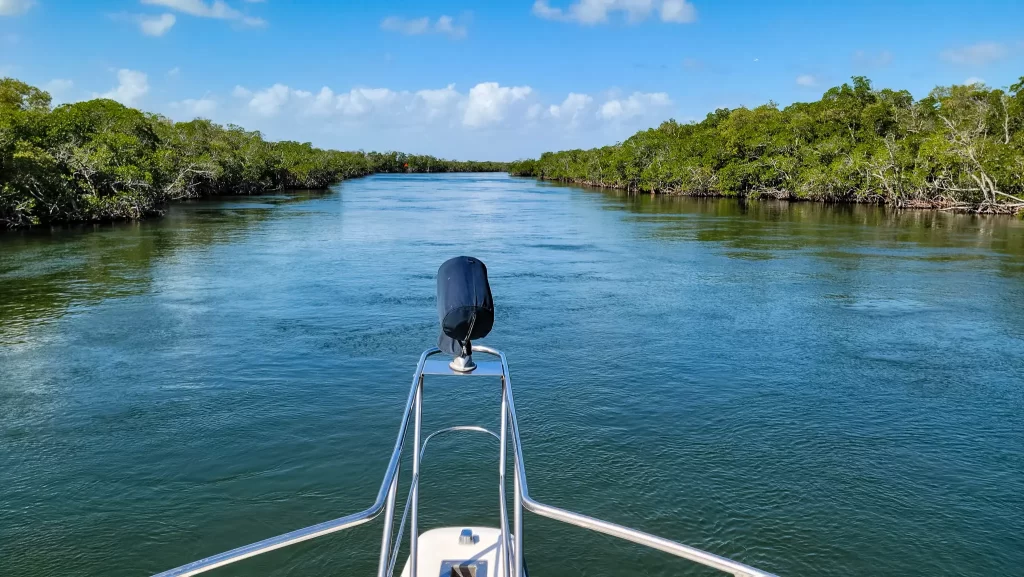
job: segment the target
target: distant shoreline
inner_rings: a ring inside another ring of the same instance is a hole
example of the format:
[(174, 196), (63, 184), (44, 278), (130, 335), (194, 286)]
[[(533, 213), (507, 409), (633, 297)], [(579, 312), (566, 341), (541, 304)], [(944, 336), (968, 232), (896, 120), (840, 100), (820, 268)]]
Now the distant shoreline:
[(203, 118), (179, 123), (158, 114), (146, 113), (103, 98), (52, 107), (50, 93), (11, 78), (0, 78), (0, 209), (0, 229), (13, 229), (39, 225), (137, 220), (160, 215), (170, 201), (218, 196), (239, 196), (295, 189), (318, 190), (351, 178), (380, 173), (506, 172), (508, 163), (480, 161), (457, 161), (393, 151), (383, 152), (346, 151), (319, 149), (308, 142), (266, 141), (261, 133), (233, 125), (221, 126)]
[(614, 146), (543, 153), (539, 158), (510, 162), (510, 174), (645, 193), (866, 203), (973, 213), (1024, 214), (1024, 79), (1005, 89), (994, 89), (979, 83), (934, 88), (926, 97), (917, 99), (907, 90), (875, 89), (866, 77), (856, 75), (851, 82), (827, 90), (817, 102), (797, 102), (782, 109), (773, 102), (753, 108), (719, 108), (699, 122), (681, 123), (671, 119), (654, 128), (640, 131)]
[(691, 192), (682, 190), (666, 191), (662, 190), (646, 191), (629, 190), (626, 186), (620, 186), (584, 181), (571, 181), (532, 176), (509, 174), (514, 177), (534, 179), (540, 181), (604, 190), (625, 191), (635, 195), (723, 199), (762, 200), (776, 200), (792, 202), (803, 202), (827, 204), (851, 204), (885, 206), (897, 209), (943, 211), (964, 214), (997, 215), (1015, 215), (1024, 219), (1024, 207), (1003, 204), (987, 205), (964, 203), (952, 203), (935, 200), (912, 199), (897, 205), (882, 199), (834, 198), (813, 198), (801, 197), (785, 191), (774, 193), (750, 194), (729, 194), (717, 192)]

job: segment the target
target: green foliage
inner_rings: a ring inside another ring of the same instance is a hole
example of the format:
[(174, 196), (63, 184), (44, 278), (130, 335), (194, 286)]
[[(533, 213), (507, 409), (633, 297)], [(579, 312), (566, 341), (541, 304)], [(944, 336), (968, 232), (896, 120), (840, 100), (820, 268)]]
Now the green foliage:
[(347, 152), (317, 149), (309, 143), (265, 141), (261, 134), (231, 125), (224, 127), (203, 119), (177, 123), (158, 115), (144, 113), (110, 100), (100, 99), (52, 108), (48, 93), (8, 77), (0, 80), (0, 228), (74, 221), (98, 221), (139, 218), (159, 213), (161, 205), (171, 200), (219, 195), (250, 194), (286, 189), (323, 189), (341, 180), (379, 172), (405, 172), (506, 171), (506, 164), (489, 162), (460, 162), (394, 152), (382, 153)]
[(511, 174), (643, 192), (888, 203), (898, 206), (945, 206), (987, 211), (1022, 210), (1024, 199), (1024, 78), (1006, 91), (976, 85), (935, 88), (926, 98), (915, 101), (908, 91), (875, 90), (866, 77), (854, 77), (849, 83), (830, 89), (817, 102), (797, 103), (781, 110), (773, 102), (756, 108), (719, 109), (698, 123), (681, 124), (671, 119), (655, 129), (641, 131), (620, 144), (600, 148), (543, 153), (540, 158), (510, 163)]

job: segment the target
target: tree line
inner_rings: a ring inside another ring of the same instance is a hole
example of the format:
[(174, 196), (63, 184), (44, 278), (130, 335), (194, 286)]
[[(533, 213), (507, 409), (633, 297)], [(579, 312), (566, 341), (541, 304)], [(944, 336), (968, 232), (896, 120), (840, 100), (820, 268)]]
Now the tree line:
[(773, 102), (754, 108), (718, 109), (699, 122), (681, 123), (669, 119), (656, 128), (641, 131), (621, 143), (600, 148), (543, 153), (540, 158), (510, 163), (511, 174), (650, 193), (884, 203), (900, 207), (927, 207), (984, 212), (1024, 211), (1024, 78), (1007, 90), (991, 89), (981, 84), (939, 87), (917, 101), (908, 91), (876, 90), (866, 77), (854, 77), (851, 82), (828, 90), (819, 101), (780, 107)]
[(495, 162), (461, 162), (395, 152), (350, 152), (318, 149), (309, 143), (266, 141), (260, 133), (232, 125), (224, 126), (202, 119), (178, 123), (160, 115), (143, 112), (104, 98), (52, 107), (49, 93), (14, 79), (4, 78), (0, 80), (0, 228), (69, 222), (135, 219), (158, 214), (167, 201), (219, 195), (251, 194), (284, 189), (323, 189), (341, 180), (381, 172), (486, 172), (507, 170), (507, 164)]

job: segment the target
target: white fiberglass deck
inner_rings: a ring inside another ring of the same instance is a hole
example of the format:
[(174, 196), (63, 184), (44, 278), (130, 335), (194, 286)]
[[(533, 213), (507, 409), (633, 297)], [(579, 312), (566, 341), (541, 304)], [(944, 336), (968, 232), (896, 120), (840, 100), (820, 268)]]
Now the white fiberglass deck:
[[(500, 529), (479, 527), (445, 527), (424, 532), (419, 538), (419, 557), (417, 565), (417, 575), (424, 577), (507, 577), (504, 569), (507, 565), (502, 558), (501, 535)], [(410, 559), (404, 567), (401, 577), (411, 577)], [(471, 533), (467, 540), (463, 534), (467, 531)]]

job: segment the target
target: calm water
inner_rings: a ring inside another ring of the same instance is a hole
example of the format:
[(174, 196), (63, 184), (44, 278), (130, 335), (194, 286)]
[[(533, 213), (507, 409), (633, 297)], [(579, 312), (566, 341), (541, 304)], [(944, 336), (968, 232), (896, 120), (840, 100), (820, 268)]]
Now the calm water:
[[(359, 510), (371, 504), (386, 465), (416, 359), (435, 340), (434, 273), (442, 260), (465, 252), (488, 263), (498, 311), (496, 329), (484, 342), (508, 352), (516, 388), (532, 494), (543, 501), (641, 528), (788, 576), (899, 575), (909, 577), (1023, 575), (1024, 557), (1024, 222), (1006, 218), (976, 218), (929, 212), (890, 213), (878, 208), (623, 196), (491, 175), (373, 177), (346, 183), (330, 193), (213, 201), (176, 206), (164, 220), (83, 231), (0, 235), (0, 576), (142, 576), (285, 531)], [(493, 442), (483, 437), (437, 439), (426, 459), (421, 503), (425, 528), (468, 522), (494, 525), (497, 517)], [(690, 563), (526, 515), (526, 549), (533, 576), (704, 575)], [(381, 526), (376, 523), (241, 563), (215, 575), (358, 575), (374, 571)], [(425, 429), (453, 424), (497, 425), (498, 390), (485, 379), (427, 381)]]

